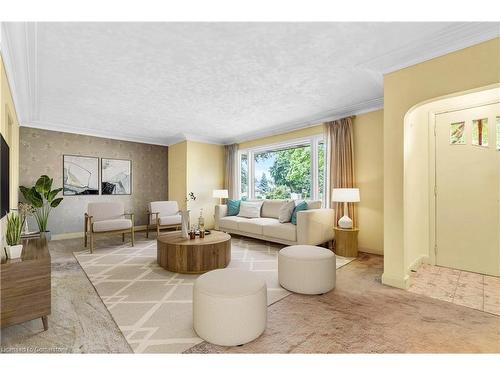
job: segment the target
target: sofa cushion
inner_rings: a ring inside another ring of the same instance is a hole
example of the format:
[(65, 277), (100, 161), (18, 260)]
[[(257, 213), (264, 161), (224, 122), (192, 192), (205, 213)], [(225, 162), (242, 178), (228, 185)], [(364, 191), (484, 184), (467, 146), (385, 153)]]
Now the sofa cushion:
[(229, 199), (227, 202), (227, 216), (237, 216), (240, 210), (240, 206), (241, 200), (235, 200)]
[(275, 199), (277, 200), (264, 200), (263, 203), (261, 211), (261, 216), (263, 217), (274, 218), (279, 218), (280, 208), (288, 201), (286, 200), (281, 200)]
[(171, 225), (180, 224), (181, 222), (181, 215), (177, 214), (176, 215), (172, 215), (160, 217), (160, 225)]
[(295, 208), (295, 203), (294, 201), (290, 201), (284, 204), (283, 204), (281, 208), (280, 207), (279, 215), (278, 219), (280, 223), (284, 223), (289, 222), (291, 221), (291, 217)]
[(247, 219), (236, 216), (227, 216), (219, 219), (219, 228), (226, 229), (234, 230), (238, 230), (238, 222), (242, 221), (247, 220)]
[(267, 225), (271, 225), (277, 223), (279, 223), (277, 219), (271, 218), (255, 218), (251, 219), (245, 219), (239, 222), (238, 223), (238, 230), (241, 232), (245, 232), (254, 234), (263, 235), (263, 227)]
[(93, 231), (96, 232), (101, 232), (117, 230), (121, 230), (128, 229), (132, 227), (132, 221), (129, 219), (114, 219), (112, 220), (106, 220), (98, 221), (93, 223)]
[(299, 202), (301, 203), (296, 204), (295, 208), (292, 214), (291, 221), (292, 224), (296, 225), (297, 223), (297, 213), (298, 211), (307, 210), (308, 208), (308, 204), (304, 201)]
[(240, 211), (237, 216), (241, 217), (250, 218), (260, 218), (261, 216), (261, 209), (263, 201), (259, 202), (241, 202), (240, 205)]
[(296, 231), (297, 227), (290, 223), (274, 223), (274, 224), (263, 226), (263, 235), (275, 238), (295, 242), (297, 237)]

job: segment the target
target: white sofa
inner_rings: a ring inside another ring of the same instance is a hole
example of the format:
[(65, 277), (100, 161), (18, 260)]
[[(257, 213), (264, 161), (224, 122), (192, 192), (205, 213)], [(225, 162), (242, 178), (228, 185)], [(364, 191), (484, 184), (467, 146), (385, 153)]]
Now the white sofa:
[(278, 219), (281, 206), (287, 201), (285, 200), (264, 200), (261, 209), (261, 218), (247, 218), (236, 216), (227, 216), (227, 205), (217, 205), (215, 208), (215, 229), (226, 232), (283, 244), (290, 245), (304, 244), (311, 245), (319, 245), (331, 241), (334, 237), (334, 209), (321, 208), (321, 201), (306, 201), (308, 204), (308, 210), (300, 211), (297, 214), (297, 225), (290, 223), (280, 223)]

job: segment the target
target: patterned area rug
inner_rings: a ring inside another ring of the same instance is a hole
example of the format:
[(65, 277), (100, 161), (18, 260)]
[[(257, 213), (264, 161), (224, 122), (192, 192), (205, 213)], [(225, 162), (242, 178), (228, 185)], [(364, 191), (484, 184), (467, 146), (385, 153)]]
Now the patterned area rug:
[[(156, 240), (138, 240), (134, 249), (127, 245), (99, 248), (97, 243), (95, 252), (91, 255), (86, 251), (73, 253), (135, 353), (180, 353), (203, 341), (195, 333), (192, 326), (192, 290), (193, 282), (199, 275), (178, 274), (167, 271), (156, 264)], [(285, 246), (247, 238), (233, 237), (231, 262), (228, 268), (238, 268), (254, 271), (266, 281), (268, 289), (268, 306), (291, 294), (279, 285), (277, 269), (277, 252)], [(337, 269), (350, 262), (354, 258), (345, 258), (337, 256)]]

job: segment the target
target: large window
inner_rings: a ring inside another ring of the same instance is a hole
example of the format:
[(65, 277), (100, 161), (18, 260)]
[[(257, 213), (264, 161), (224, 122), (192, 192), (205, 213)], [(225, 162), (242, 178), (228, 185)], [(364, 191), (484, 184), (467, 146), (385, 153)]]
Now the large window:
[(243, 150), (239, 152), (240, 158), (238, 175), (239, 179), (239, 190), (241, 198), (273, 199), (313, 199), (324, 200), (325, 180), (325, 145), (321, 136), (317, 136), (294, 141)]

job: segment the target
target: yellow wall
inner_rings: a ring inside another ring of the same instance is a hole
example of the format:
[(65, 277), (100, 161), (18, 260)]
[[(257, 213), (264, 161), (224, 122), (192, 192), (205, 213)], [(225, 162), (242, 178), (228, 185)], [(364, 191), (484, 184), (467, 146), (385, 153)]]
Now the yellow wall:
[(214, 189), (220, 189), (223, 187), (224, 149), (223, 145), (218, 145), (189, 141), (184, 141), (169, 147), (168, 168), (168, 178), (169, 200), (177, 200), (181, 209), (185, 209), (185, 199), (189, 192), (193, 192), (197, 199), (193, 201), (188, 202), (188, 207), (191, 212), (190, 218), (192, 224), (197, 224), (201, 208), (203, 208), (203, 216), (205, 220), (205, 226), (209, 229), (214, 227), (214, 209), (216, 202), (212, 195)]
[(404, 165), (404, 116), (413, 106), (430, 99), (489, 85), (500, 82), (500, 37), (489, 41), (388, 74), (384, 78), (384, 272), (382, 281), (386, 284), (402, 288), (408, 287), (409, 279), (405, 269), (404, 248), (404, 201), (403, 197)]
[(282, 142), (289, 140), (310, 136), (323, 133), (323, 125), (317, 125), (315, 126), (309, 127), (293, 131), (275, 135), (257, 139), (245, 142), (240, 143), (238, 146), (239, 149), (245, 149), (268, 144), (272, 144)]
[(183, 207), (187, 189), (187, 141), (184, 141), (168, 147), (168, 199), (171, 200), (177, 201), (181, 210)]
[(354, 155), (355, 181), (360, 190), (361, 201), (357, 205), (357, 215), (358, 225), (360, 229), (358, 239), (359, 248), (362, 251), (379, 254), (383, 254), (383, 110), (380, 110), (356, 116), (353, 123), (354, 133)]
[[(357, 205), (358, 223), (360, 230), (358, 239), (360, 250), (377, 254), (383, 254), (383, 111), (379, 110), (356, 116), (353, 122), (354, 131), (355, 173), (356, 182), (361, 194), (361, 202)], [(238, 145), (239, 149), (244, 149), (269, 144), (320, 134), (325, 130), (322, 124), (294, 131), (245, 142)]]
[(209, 229), (214, 228), (214, 208), (218, 200), (212, 197), (213, 189), (223, 189), (224, 159), (224, 146), (190, 141), (189, 141), (187, 141), (187, 192), (193, 192), (197, 198), (196, 201), (189, 202), (189, 208), (191, 212), (191, 223), (196, 224), (200, 213), (200, 209), (203, 209), (203, 216), (205, 220), (205, 226)]
[[(19, 125), (10, 87), (7, 77), (3, 61), (0, 55), (1, 74), (0, 79), (0, 132), (8, 144), (10, 149), (10, 208), (16, 208), (18, 201), (19, 169)], [(0, 247), (3, 242), (3, 233), (5, 233), (6, 219), (5, 217), (1, 220), (0, 227)], [(9, 117), (10, 119), (10, 126), (9, 123)]]

